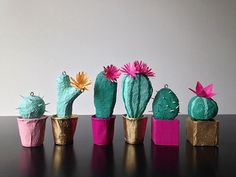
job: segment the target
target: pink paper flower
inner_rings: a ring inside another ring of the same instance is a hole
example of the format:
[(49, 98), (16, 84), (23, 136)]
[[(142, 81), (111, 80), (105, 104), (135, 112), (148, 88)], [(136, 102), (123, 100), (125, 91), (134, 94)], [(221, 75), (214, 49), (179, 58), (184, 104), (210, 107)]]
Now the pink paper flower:
[(147, 64), (142, 61), (136, 61), (132, 63), (125, 64), (123, 68), (122, 66), (121, 72), (125, 73), (126, 74), (130, 75), (131, 78), (135, 77), (137, 73), (138, 74), (142, 74), (147, 76), (148, 77), (152, 77), (156, 74), (153, 72), (152, 73), (152, 69), (147, 66)]
[(210, 98), (216, 95), (213, 91), (213, 84), (210, 84), (204, 88), (203, 88), (202, 84), (198, 81), (196, 85), (196, 90), (194, 90), (190, 88), (189, 89), (197, 95), (197, 96), (206, 98)]
[(117, 67), (112, 65), (108, 65), (107, 67), (104, 67), (104, 73), (105, 77), (113, 82), (116, 82), (120, 75), (121, 75), (120, 71)]

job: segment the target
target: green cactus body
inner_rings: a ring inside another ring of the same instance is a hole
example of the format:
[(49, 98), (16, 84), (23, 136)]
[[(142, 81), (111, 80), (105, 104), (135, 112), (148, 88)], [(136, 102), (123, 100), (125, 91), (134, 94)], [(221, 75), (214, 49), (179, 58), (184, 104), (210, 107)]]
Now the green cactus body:
[(112, 116), (114, 107), (116, 102), (117, 84), (116, 82), (113, 82), (108, 79), (104, 76), (104, 72), (100, 72), (97, 76), (94, 88), (94, 102), (96, 110), (96, 117), (99, 118), (109, 118)]
[(151, 83), (149, 79), (146, 75), (141, 74), (137, 74), (135, 77), (131, 77), (128, 75), (124, 76), (123, 80), (122, 89), (122, 93), (123, 101), (125, 105), (125, 108), (127, 113), (127, 117), (132, 118), (141, 118), (151, 97), (153, 90)]
[(61, 118), (70, 118), (72, 114), (72, 108), (74, 100), (82, 93), (81, 91), (73, 87), (70, 83), (70, 79), (68, 75), (65, 74), (67, 73), (61, 73), (63, 74), (59, 75), (56, 81), (57, 91), (57, 116)]
[(188, 113), (191, 118), (195, 120), (208, 120), (213, 118), (217, 115), (218, 111), (218, 106), (216, 102), (212, 99), (211, 98), (207, 98), (196, 96), (194, 96), (190, 101), (188, 105)]
[(179, 111), (179, 101), (175, 93), (170, 89), (166, 87), (158, 91), (154, 99), (152, 106), (153, 113), (155, 118), (159, 119), (168, 120), (172, 120), (178, 115)]
[(20, 116), (27, 119), (38, 118), (39, 118), (44, 114), (46, 105), (44, 101), (41, 97), (37, 96), (36, 96), (32, 93), (29, 95), (31, 96), (23, 97), (23, 100), (20, 102), (19, 109)]

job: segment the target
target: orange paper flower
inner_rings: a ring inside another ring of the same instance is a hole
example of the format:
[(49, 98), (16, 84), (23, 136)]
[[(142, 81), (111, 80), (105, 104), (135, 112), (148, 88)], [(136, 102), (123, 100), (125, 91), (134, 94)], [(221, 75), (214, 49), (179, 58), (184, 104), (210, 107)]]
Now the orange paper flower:
[(78, 72), (80, 73), (76, 74), (76, 78), (74, 80), (71, 76), (70, 80), (71, 78), (71, 85), (77, 89), (81, 90), (83, 92), (84, 90), (88, 90), (90, 85), (93, 83), (91, 81), (87, 74), (83, 72)]

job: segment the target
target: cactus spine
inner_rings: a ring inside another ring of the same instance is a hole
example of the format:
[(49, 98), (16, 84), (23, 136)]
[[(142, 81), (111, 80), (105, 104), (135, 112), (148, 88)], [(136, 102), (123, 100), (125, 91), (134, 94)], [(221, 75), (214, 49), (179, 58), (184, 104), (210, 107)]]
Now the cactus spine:
[(165, 85), (165, 87), (158, 91), (154, 99), (152, 106), (153, 113), (155, 118), (159, 119), (168, 120), (172, 120), (178, 115), (179, 111), (179, 101), (176, 95), (172, 90), (168, 88), (168, 85)]
[(24, 97), (23, 96), (23, 100), (20, 102), (19, 106), (18, 110), (19, 109), (20, 116), (27, 119), (38, 118), (39, 118), (44, 114), (46, 105), (44, 101), (41, 97), (37, 96), (36, 97), (32, 91), (30, 94), (30, 96)]

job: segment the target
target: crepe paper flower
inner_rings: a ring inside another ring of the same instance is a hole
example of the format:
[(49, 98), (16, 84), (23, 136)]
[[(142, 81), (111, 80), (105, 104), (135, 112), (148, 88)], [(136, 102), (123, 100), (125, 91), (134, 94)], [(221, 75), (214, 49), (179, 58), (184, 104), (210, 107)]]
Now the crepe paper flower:
[(190, 88), (189, 89), (197, 95), (197, 96), (206, 98), (210, 98), (216, 95), (213, 91), (213, 84), (210, 84), (204, 88), (202, 84), (198, 81), (196, 85), (196, 90), (194, 90)]
[(127, 63), (129, 64), (125, 64), (124, 67), (121, 68), (121, 72), (122, 72), (128, 75), (132, 78), (136, 76), (137, 70), (134, 64), (135, 63)]
[(120, 71), (117, 67), (112, 65), (108, 65), (107, 67), (104, 67), (104, 74), (107, 79), (113, 81), (111, 82), (116, 82), (120, 75), (121, 75)]
[(76, 74), (76, 78), (74, 80), (71, 76), (70, 80), (71, 78), (71, 85), (77, 89), (82, 90), (80, 91), (88, 90), (90, 85), (93, 83), (91, 81), (87, 74), (83, 72), (78, 72), (80, 73)]
[(153, 70), (147, 66), (147, 64), (142, 61), (135, 61), (134, 64), (136, 68), (137, 72), (145, 75), (149, 77), (154, 77), (155, 73), (151, 71)]
[(136, 61), (132, 63), (125, 64), (123, 68), (122, 66), (121, 72), (126, 73), (124, 74), (130, 75), (131, 78), (135, 77), (137, 73), (138, 74), (142, 74), (147, 76), (148, 77), (152, 77), (156, 74), (153, 72), (152, 73), (152, 69), (147, 66), (147, 64), (142, 61)]

